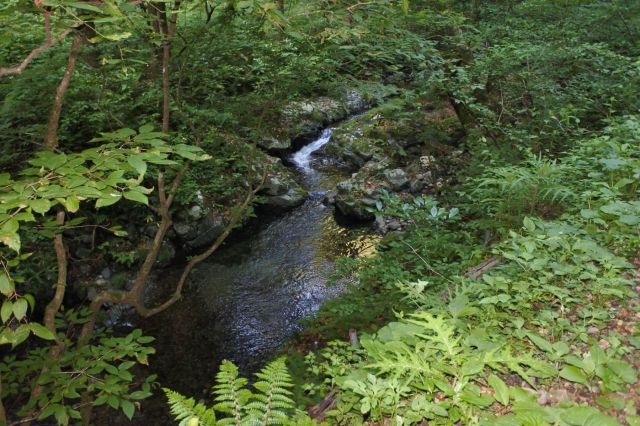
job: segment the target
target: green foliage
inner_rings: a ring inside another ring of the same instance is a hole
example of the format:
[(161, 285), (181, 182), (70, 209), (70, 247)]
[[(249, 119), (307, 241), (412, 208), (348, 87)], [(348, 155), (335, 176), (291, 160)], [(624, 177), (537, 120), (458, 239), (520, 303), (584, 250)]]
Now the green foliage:
[[(232, 363), (228, 361), (223, 362), (216, 377), (216, 384), (213, 388), (216, 403), (211, 409), (168, 389), (164, 389), (173, 413), (181, 426), (248, 425), (282, 425), (317, 424), (300, 412), (296, 412), (289, 388), (293, 387), (283, 357), (268, 364), (256, 375), (258, 379), (253, 385), (256, 393), (246, 388), (247, 379), (238, 377), (238, 368)], [(222, 417), (217, 420), (215, 412), (221, 413)]]
[[(141, 330), (136, 330), (123, 337), (109, 336), (104, 332), (97, 335), (92, 343), (79, 348), (62, 332), (58, 336), (67, 347), (64, 353), (54, 364), (48, 354), (49, 348), (45, 346), (32, 350), (23, 356), (10, 355), (4, 358), (0, 366), (3, 382), (1, 398), (5, 400), (27, 401), (19, 407), (15, 407), (17, 415), (25, 416), (35, 412), (39, 421), (53, 417), (58, 425), (68, 424), (75, 419), (80, 419), (80, 409), (83, 404), (82, 395), (88, 396), (93, 406), (106, 406), (122, 411), (130, 420), (135, 412), (135, 404), (141, 400), (151, 396), (151, 385), (156, 377), (150, 374), (141, 382), (137, 381), (132, 372), (135, 365), (148, 365), (148, 356), (156, 351), (147, 345), (155, 339), (142, 335)], [(58, 319), (59, 329), (65, 327), (71, 330), (86, 321), (86, 317), (71, 309)], [(49, 338), (47, 329), (35, 323), (30, 323), (35, 333), (41, 337)], [(31, 383), (36, 379), (41, 388), (40, 394), (31, 394)]]
[(562, 212), (564, 206), (573, 201), (574, 193), (566, 184), (567, 178), (571, 173), (571, 163), (558, 164), (556, 160), (549, 160), (529, 153), (527, 159), (518, 165), (502, 167), (489, 166), (481, 177), (471, 182), (470, 187), (475, 188), (472, 193), (473, 198), (479, 200), (481, 204), (495, 210), (484, 209), (483, 215), (493, 218), (498, 223), (502, 222), (508, 227), (521, 222), (525, 215), (534, 215), (544, 217), (553, 217)]
[(172, 413), (179, 422), (179, 426), (193, 426), (204, 425), (202, 426), (216, 425), (216, 419), (214, 411), (201, 403), (197, 403), (191, 398), (187, 398), (176, 392), (169, 389), (164, 389), (166, 396), (167, 396)]
[[(144, 186), (144, 178), (149, 165), (171, 166), (180, 164), (181, 159), (202, 160), (210, 158), (199, 148), (184, 144), (168, 145), (165, 134), (154, 132), (151, 125), (140, 127), (139, 132), (126, 128), (94, 138), (94, 142), (107, 142), (102, 145), (76, 153), (69, 154), (44, 151), (38, 153), (29, 161), (30, 167), (21, 171), (19, 177), (13, 179), (9, 173), (0, 174), (0, 241), (5, 248), (0, 253), (0, 259), (4, 268), (0, 279), (3, 298), (2, 309), (2, 327), (0, 331), (0, 344), (10, 344), (15, 347), (26, 339), (30, 333), (39, 334), (26, 323), (26, 314), (30, 303), (33, 311), (34, 299), (28, 294), (23, 294), (16, 288), (14, 272), (27, 254), (21, 254), (21, 234), (28, 225), (36, 221), (36, 215), (43, 216), (56, 207), (75, 214), (83, 203), (93, 202), (96, 209), (112, 205), (123, 199), (142, 204), (148, 204), (148, 195), (154, 190)], [(41, 233), (43, 237), (52, 238), (57, 232), (55, 220), (47, 220)], [(111, 231), (117, 235), (122, 235), (122, 231), (114, 227)]]
[[(429, 252), (424, 245), (413, 247), (415, 233), (463, 234), (466, 224), (445, 221), (446, 211), (440, 221), (419, 219), (425, 214), (417, 203), (403, 204), (392, 197), (385, 198), (384, 209), (405, 219), (415, 218), (415, 226), (395, 250), (383, 250), (374, 261), (381, 271), (402, 260), (402, 251), (426, 266), (422, 280), (412, 283), (402, 282), (403, 274), (396, 273), (397, 286), (413, 309), (411, 313), (398, 312), (399, 319), (362, 338), (357, 357), (348, 354), (354, 350), (333, 344), (318, 355), (309, 355), (309, 370), (320, 382), (309, 390), (319, 394), (338, 388), (338, 403), (331, 415), (339, 422), (351, 424), (392, 419), (399, 424), (417, 424), (425, 419), (434, 424), (527, 424), (533, 418), (540, 424), (618, 424), (606, 402), (618, 392), (627, 392), (638, 379), (632, 360), (638, 349), (629, 335), (620, 334), (608, 324), (629, 322), (627, 317), (618, 319), (621, 312), (637, 312), (638, 305), (623, 305), (636, 296), (628, 275), (631, 266), (623, 256), (634, 254), (640, 239), (637, 226), (640, 208), (637, 202), (638, 156), (638, 117), (628, 116), (612, 121), (602, 134), (577, 142), (575, 148), (554, 162), (535, 157), (504, 169), (487, 169), (477, 180), (480, 189), (470, 194), (470, 206), (461, 206), (462, 217), (481, 200), (491, 216), (512, 204), (499, 195), (505, 193), (521, 201), (522, 227), (508, 231), (505, 239), (491, 250), (504, 264), (484, 274), (479, 282), (460, 277), (465, 259), (456, 260), (458, 276), (447, 272), (438, 264), (444, 245)], [(568, 386), (587, 393), (594, 399), (602, 394), (603, 410), (569, 401), (541, 402), (540, 396)], [(529, 215), (545, 216), (544, 202), (558, 202), (565, 193), (563, 208), (550, 220)], [(359, 276), (370, 285), (377, 276), (366, 268)], [(500, 405), (509, 407), (512, 413), (505, 417), (498, 414)], [(486, 197), (487, 186), (497, 193), (495, 197)]]

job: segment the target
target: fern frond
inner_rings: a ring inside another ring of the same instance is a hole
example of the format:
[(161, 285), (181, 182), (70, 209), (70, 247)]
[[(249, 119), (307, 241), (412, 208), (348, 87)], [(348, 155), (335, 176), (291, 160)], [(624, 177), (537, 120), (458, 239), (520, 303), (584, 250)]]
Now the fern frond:
[(179, 426), (216, 426), (216, 418), (213, 410), (200, 403), (196, 403), (193, 398), (187, 398), (177, 392), (164, 388), (163, 390), (167, 397), (170, 407), (172, 413), (179, 422)]
[(226, 360), (221, 363), (220, 370), (216, 376), (217, 383), (213, 388), (213, 393), (216, 395), (214, 409), (220, 412), (233, 416), (222, 420), (219, 422), (224, 425), (231, 424), (239, 426), (241, 423), (243, 415), (243, 408), (251, 396), (251, 392), (243, 387), (247, 384), (247, 379), (238, 377), (238, 368), (231, 362)]
[(290, 396), (292, 393), (287, 389), (293, 386), (291, 379), (283, 358), (280, 358), (268, 364), (256, 375), (260, 380), (253, 385), (260, 393), (253, 395), (252, 400), (247, 406), (247, 424), (254, 425), (262, 425), (281, 424), (285, 423), (288, 417), (288, 413), (294, 408), (294, 403)]
[(435, 316), (427, 312), (420, 312), (410, 316), (415, 319), (406, 320), (407, 322), (424, 328), (434, 334), (417, 334), (417, 336), (430, 341), (435, 344), (435, 349), (439, 349), (453, 360), (462, 350), (460, 344), (461, 336), (455, 336), (455, 327), (447, 323), (445, 317)]

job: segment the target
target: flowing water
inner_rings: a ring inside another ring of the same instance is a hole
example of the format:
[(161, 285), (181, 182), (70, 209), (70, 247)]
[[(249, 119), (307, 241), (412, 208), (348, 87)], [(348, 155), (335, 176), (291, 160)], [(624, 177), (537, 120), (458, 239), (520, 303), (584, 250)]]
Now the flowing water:
[[(141, 323), (145, 333), (155, 336), (157, 354), (150, 360), (152, 372), (158, 374), (158, 381), (164, 386), (194, 397), (206, 399), (220, 360), (229, 359), (236, 363), (244, 374), (254, 373), (292, 336), (300, 329), (300, 320), (312, 316), (324, 301), (335, 296), (344, 288), (341, 284), (327, 284), (327, 275), (333, 270), (336, 259), (341, 256), (357, 256), (370, 249), (374, 238), (366, 229), (340, 226), (335, 219), (332, 208), (323, 205), (322, 200), (325, 191), (334, 187), (336, 182), (346, 177), (330, 160), (313, 157), (321, 147), (330, 142), (332, 129), (326, 129), (317, 140), (303, 147), (290, 158), (300, 177), (300, 182), (310, 193), (308, 200), (299, 208), (265, 222), (261, 216), (259, 224), (244, 230), (192, 273), (190, 285), (181, 301), (166, 311)], [(154, 398), (155, 402), (145, 403), (136, 424), (171, 424), (163, 398)], [(175, 282), (169, 274), (164, 281)]]

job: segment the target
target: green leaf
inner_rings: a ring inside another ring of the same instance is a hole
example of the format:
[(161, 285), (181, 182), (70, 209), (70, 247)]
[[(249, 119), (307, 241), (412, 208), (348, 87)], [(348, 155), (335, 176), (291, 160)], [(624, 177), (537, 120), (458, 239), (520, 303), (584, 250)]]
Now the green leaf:
[(526, 229), (531, 232), (535, 231), (536, 227), (535, 223), (529, 217), (525, 217), (524, 221), (523, 219), (523, 224)]
[(557, 356), (562, 356), (568, 353), (569, 353), (570, 349), (566, 342), (561, 341), (555, 342), (552, 346)]
[(51, 202), (47, 199), (34, 199), (36, 200), (31, 200), (29, 203), (30, 208), (37, 213), (44, 214), (50, 210), (51, 206)]
[(145, 195), (139, 192), (135, 191), (126, 191), (128, 192), (124, 192), (124, 197), (129, 200), (147, 205), (148, 205), (148, 197)]
[(583, 371), (576, 367), (569, 365), (571, 366), (566, 366), (560, 371), (559, 375), (563, 378), (570, 381), (579, 383), (583, 384), (587, 382), (587, 376), (583, 372)]
[(24, 318), (27, 312), (28, 308), (28, 303), (26, 299), (22, 298), (20, 298), (13, 303), (13, 308), (12, 308), (14, 316), (20, 321)]
[(142, 125), (139, 129), (139, 134), (144, 134), (149, 133), (153, 131), (154, 127), (152, 124), (144, 124), (146, 125)]
[(479, 359), (470, 359), (463, 364), (460, 371), (461, 371), (462, 376), (472, 376), (476, 375), (484, 369), (484, 363)]
[(488, 384), (491, 386), (495, 393), (495, 399), (500, 403), (505, 406), (507, 406), (509, 402), (509, 388), (499, 377), (495, 375), (491, 375), (488, 379)]
[(138, 172), (140, 177), (143, 177), (146, 172), (147, 168), (147, 163), (143, 160), (143, 156), (138, 154), (138, 155), (129, 156), (127, 159), (128, 164), (132, 167)]
[(614, 419), (599, 412), (596, 408), (587, 406), (579, 406), (566, 409), (560, 416), (563, 421), (572, 426), (620, 426), (620, 423)]
[(15, 290), (15, 287), (13, 282), (3, 270), (1, 273), (0, 271), (0, 293), (8, 297), (8, 296), (12, 295)]
[(608, 368), (612, 371), (626, 383), (631, 384), (635, 383), (637, 380), (637, 374), (635, 370), (628, 362), (621, 360), (613, 360), (608, 363)]
[(70, 196), (65, 199), (63, 203), (68, 212), (73, 213), (77, 212), (79, 208), (79, 199), (75, 196)]
[(103, 11), (99, 8), (90, 4), (78, 2), (70, 2), (72, 3), (67, 3), (67, 5), (75, 8), (78, 9), (94, 12), (103, 14)]
[(20, 237), (18, 233), (19, 225), (18, 221), (14, 219), (7, 220), (0, 230), (0, 241), (13, 250), (17, 253), (19, 253), (21, 245)]
[(110, 394), (107, 400), (108, 405), (115, 409), (118, 409), (121, 401), (116, 396), (112, 394), (111, 396)]
[(29, 324), (29, 326), (30, 330), (37, 336), (43, 339), (48, 340), (54, 340), (55, 338), (54, 334), (47, 328), (42, 325), (38, 323), (33, 323), (33, 322)]
[(553, 353), (553, 347), (548, 341), (534, 333), (530, 332), (526, 332), (526, 336), (540, 349), (544, 351), (549, 353)]
[(121, 408), (122, 410), (129, 420), (131, 420), (135, 412), (135, 406), (131, 401), (125, 400), (121, 400)]
[(4, 324), (5, 323), (7, 322), (11, 316), (13, 311), (13, 305), (12, 301), (8, 300), (4, 300), (0, 309), (0, 318)]
[(466, 389), (460, 394), (460, 398), (467, 403), (481, 407), (486, 407), (492, 404), (494, 399), (491, 395), (487, 393), (483, 394), (477, 394), (470, 390)]
[(409, 10), (409, 0), (402, 0), (401, 6), (402, 10), (405, 14), (408, 14)]
[(27, 325), (26, 324), (22, 324), (13, 332), (12, 341), (12, 347), (16, 347), (27, 339), (30, 333), (30, 331)]
[(119, 32), (121, 33), (103, 34), (104, 38), (110, 41), (118, 41), (129, 38), (132, 34), (131, 32)]
[(96, 208), (104, 207), (112, 205), (119, 201), (121, 199), (122, 195), (118, 193), (109, 193), (106, 197), (102, 198), (99, 198), (96, 202)]

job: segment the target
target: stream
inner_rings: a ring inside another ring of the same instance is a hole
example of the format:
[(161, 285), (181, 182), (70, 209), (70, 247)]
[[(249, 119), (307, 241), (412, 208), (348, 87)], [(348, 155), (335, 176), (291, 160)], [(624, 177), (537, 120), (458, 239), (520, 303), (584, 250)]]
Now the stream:
[[(331, 159), (316, 155), (323, 146), (330, 142), (332, 129), (328, 128), (315, 140), (292, 155), (290, 161), (297, 171), (300, 182), (310, 195), (303, 205), (285, 214), (269, 219), (260, 218), (259, 222), (242, 230), (194, 272), (182, 300), (166, 311), (143, 321), (140, 325), (146, 334), (156, 337), (154, 344), (157, 354), (151, 357), (149, 369), (163, 386), (196, 398), (208, 400), (213, 380), (222, 359), (229, 359), (238, 365), (242, 374), (250, 375), (257, 371), (285, 342), (301, 329), (300, 320), (313, 316), (324, 301), (336, 296), (343, 290), (345, 283), (328, 283), (327, 275), (331, 273), (338, 257), (363, 255), (370, 251), (376, 237), (366, 228), (340, 225), (332, 208), (321, 203), (325, 192), (347, 177), (346, 171), (341, 171)], [(134, 424), (172, 424), (163, 394), (143, 402), (141, 415), (134, 416)], [(166, 282), (175, 282), (171, 272), (162, 277)]]

